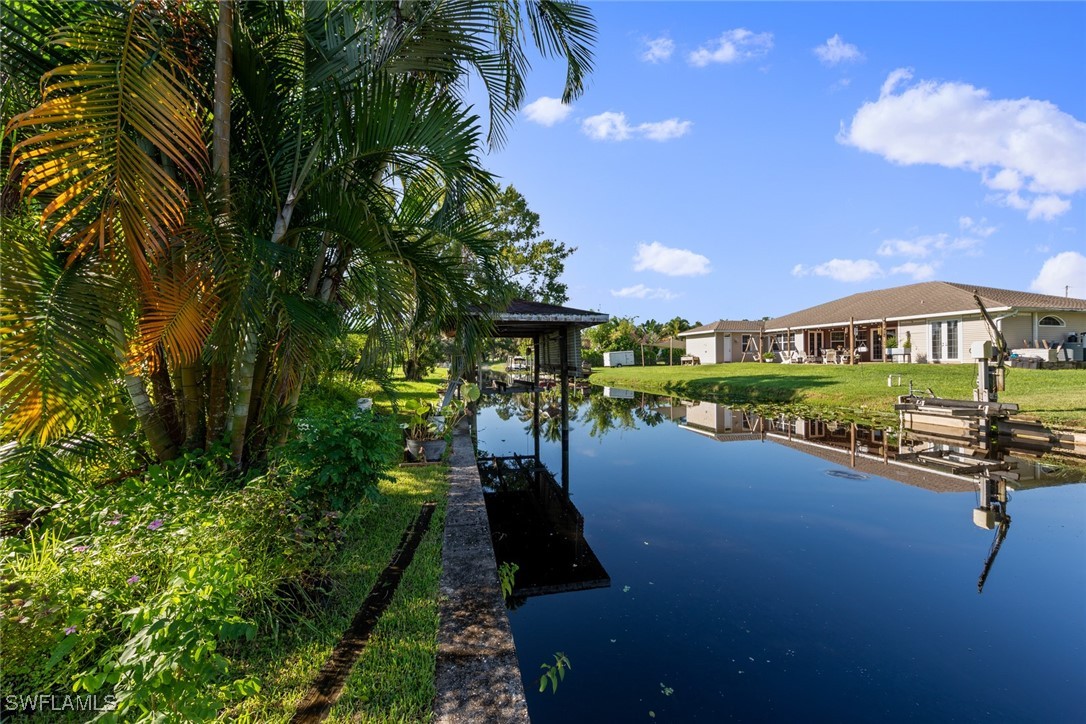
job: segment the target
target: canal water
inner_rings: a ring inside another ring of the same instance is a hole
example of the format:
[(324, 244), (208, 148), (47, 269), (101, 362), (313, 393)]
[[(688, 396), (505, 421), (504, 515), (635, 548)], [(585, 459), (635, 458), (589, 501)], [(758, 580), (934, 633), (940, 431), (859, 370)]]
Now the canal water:
[[(1022, 461), (998, 502), (977, 494), (976, 476), (954, 476), (915, 465), (885, 464), (892, 435), (824, 421), (776, 423), (721, 406), (594, 388), (571, 401), (568, 447), (564, 455), (556, 401), (542, 400), (539, 442), (532, 433), (532, 400), (528, 395), (493, 398), (477, 418), (480, 455), (502, 458), (482, 467), (498, 561), (517, 565), (509, 613), (533, 722), (741, 721), (953, 721), (1086, 722), (1086, 487), (1081, 476)], [(539, 693), (540, 678), (561, 651), (571, 664), (556, 688)]]

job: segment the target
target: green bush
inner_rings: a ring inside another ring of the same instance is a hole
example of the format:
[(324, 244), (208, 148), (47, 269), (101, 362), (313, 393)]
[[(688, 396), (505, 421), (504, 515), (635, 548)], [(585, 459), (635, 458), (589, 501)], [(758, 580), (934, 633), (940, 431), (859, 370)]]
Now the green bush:
[(342, 511), (375, 494), (378, 481), (391, 479), (387, 471), (402, 454), (402, 433), (393, 418), (375, 415), (372, 411), (357, 411), (353, 413), (323, 409), (297, 421), (297, 436), (285, 446), (281, 456), (295, 482), (294, 491), (296, 496), (332, 510)]
[[(235, 676), (227, 662), (232, 639), (252, 637), (258, 628), (272, 629), (283, 616), (292, 616), (297, 590), (326, 566), (336, 548), (338, 514), (294, 498), (289, 481), (269, 474), (244, 482), (230, 479), (228, 456), (220, 450), (208, 455), (192, 455), (148, 469), (144, 475), (101, 488), (90, 487), (60, 505), (45, 518), (43, 526), (0, 542), (0, 637), (3, 641), (5, 694), (19, 695), (84, 691), (115, 696), (129, 721), (143, 712), (207, 712), (256, 688), (253, 681)], [(282, 605), (284, 587), (294, 586), (288, 606)]]

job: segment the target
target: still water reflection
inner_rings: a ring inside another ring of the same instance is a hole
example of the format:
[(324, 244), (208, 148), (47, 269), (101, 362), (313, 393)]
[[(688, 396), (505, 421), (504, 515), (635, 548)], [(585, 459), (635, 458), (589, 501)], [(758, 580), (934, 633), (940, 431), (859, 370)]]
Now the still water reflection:
[[(478, 417), (480, 454), (499, 458), (482, 464), (498, 560), (519, 564), (510, 616), (533, 721), (1019, 721), (1086, 722), (1086, 489), (1081, 475), (1054, 470), (1031, 457), (1016, 459), (1010, 440), (959, 446), (928, 429), (882, 431), (841, 423), (763, 416), (721, 406), (598, 388), (571, 399), (569, 449), (563, 461), (561, 421), (545, 397), (540, 402), (540, 436), (533, 436), (533, 401), (529, 394), (494, 398)], [(558, 650), (567, 653), (573, 667), (556, 692), (539, 693), (537, 676)]]

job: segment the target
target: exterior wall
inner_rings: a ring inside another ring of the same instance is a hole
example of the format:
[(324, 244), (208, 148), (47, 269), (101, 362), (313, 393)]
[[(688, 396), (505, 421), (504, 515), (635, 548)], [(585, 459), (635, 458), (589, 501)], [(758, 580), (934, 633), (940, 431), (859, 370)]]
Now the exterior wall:
[(699, 358), (702, 364), (714, 364), (721, 361), (722, 355), (717, 354), (718, 343), (717, 340), (718, 335), (713, 333), (702, 335), (693, 335), (684, 337), (687, 349), (686, 354), (691, 356), (695, 356)]
[(930, 335), (929, 328), (926, 322), (912, 322), (908, 323), (900, 322), (898, 326), (898, 346), (902, 347), (907, 339), (911, 339), (911, 360), (916, 363), (921, 356), (926, 361), (930, 360), (931, 355), (930, 344)]
[[(1080, 334), (1086, 331), (1086, 313), (1078, 312), (1059, 312), (1055, 313), (1037, 312), (1035, 316), (1037, 321), (1046, 316), (1054, 316), (1064, 321), (1064, 326), (1037, 326), (1036, 340), (1047, 342), (1051, 345), (1065, 342), (1068, 334)], [(1008, 338), (1008, 342), (1012, 347), (1016, 346)]]
[[(1054, 346), (1066, 341), (1069, 334), (1081, 334), (1086, 331), (1086, 312), (1062, 312), (1058, 313), (1044, 312), (1024, 312), (1012, 317), (1007, 317), (1000, 322), (1001, 330), (1010, 348), (1042, 346), (1042, 341)], [(959, 325), (960, 355), (959, 360), (943, 359), (941, 363), (971, 363), (970, 348), (972, 343), (980, 341), (992, 341), (987, 324), (980, 315), (961, 316)], [(903, 342), (906, 330), (911, 332), (913, 362), (917, 362), (921, 357), (928, 362), (932, 362), (931, 343), (931, 322), (947, 318), (936, 318), (931, 320), (918, 321), (899, 325), (899, 345)], [(1064, 326), (1040, 326), (1036, 323), (1045, 316), (1054, 316), (1064, 321)]]
[(993, 341), (987, 324), (982, 317), (978, 316), (974, 317), (963, 317), (961, 324), (960, 334), (962, 342), (961, 362), (973, 363), (973, 359), (970, 352), (971, 345), (976, 342), (986, 342)]
[(692, 405), (687, 406), (686, 415), (687, 425), (719, 433), (724, 426), (722, 416), (723, 407), (710, 403), (697, 402)]
[(1004, 319), (1000, 322), (1001, 330), (1011, 350), (1012, 349), (1030, 345), (1022, 343), (1025, 341), (1032, 340), (1033, 335), (1032, 324), (1032, 315), (1028, 313), (1021, 313), (1016, 316)]
[[(742, 340), (745, 333), (735, 332), (727, 333), (717, 332), (683, 337), (686, 341), (687, 350), (685, 354), (699, 357), (702, 364), (713, 364), (727, 362), (738, 362), (743, 361), (743, 347)], [(747, 361), (755, 360), (757, 355), (753, 353), (747, 352)], [(752, 336), (757, 337), (759, 332), (749, 332)]]

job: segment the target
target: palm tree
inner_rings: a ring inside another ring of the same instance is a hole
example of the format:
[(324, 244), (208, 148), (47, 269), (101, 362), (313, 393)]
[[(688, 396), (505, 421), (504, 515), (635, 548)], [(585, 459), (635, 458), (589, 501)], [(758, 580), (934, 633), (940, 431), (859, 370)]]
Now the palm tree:
[[(524, 30), (541, 53), (567, 61), (564, 100), (576, 98), (590, 69), (594, 27), (587, 9), (570, 2), (396, 2), (218, 3), (216, 17), (197, 17), (152, 4), (75, 4), (63, 13), (44, 1), (5, 8), (6, 50), (27, 78), (42, 74), (43, 100), (6, 124), (13, 173), (47, 236), (19, 252), (42, 254), (53, 267), (3, 292), (4, 323), (0, 337), (20, 360), (46, 359), (40, 314), (10, 315), (8, 309), (41, 301), (57, 276), (99, 286), (100, 294), (71, 299), (80, 306), (78, 343), (95, 351), (96, 373), (79, 381), (46, 379), (45, 367), (22, 364), (0, 382), (3, 434), (41, 441), (80, 424), (77, 401), (107, 387), (120, 370), (147, 439), (158, 459), (227, 435), (237, 464), (258, 460), (288, 429), (302, 384), (335, 338), (349, 330), (367, 332), (374, 355), (411, 319), (448, 319), (487, 299), (486, 285), (497, 274), (484, 223), (472, 211), (497, 190), (480, 163), (484, 130), (460, 96), (468, 67), (478, 72), (489, 94), (488, 143), (500, 144), (523, 98), (528, 62), (522, 42)], [(44, 424), (32, 422), (46, 391), (60, 421)], [(62, 24), (55, 46), (43, 44), (43, 33)], [(205, 125), (211, 115), (212, 153), (205, 146)], [(214, 73), (198, 59), (215, 53)]]

